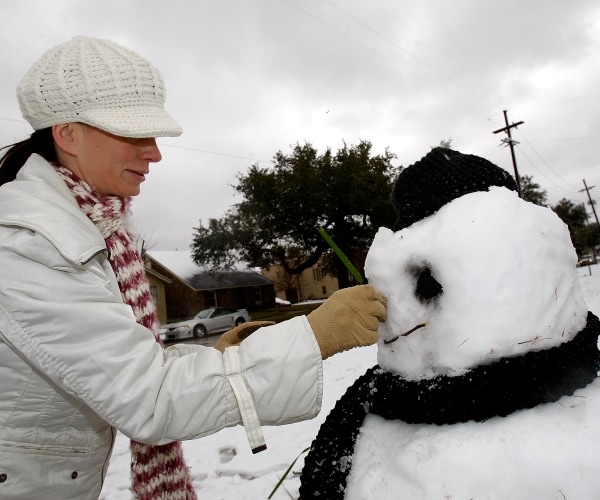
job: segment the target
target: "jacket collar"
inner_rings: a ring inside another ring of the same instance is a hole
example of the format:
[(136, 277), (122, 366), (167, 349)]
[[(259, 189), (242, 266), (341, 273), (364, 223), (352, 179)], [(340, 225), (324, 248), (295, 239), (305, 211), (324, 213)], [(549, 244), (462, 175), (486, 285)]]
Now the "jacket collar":
[(21, 227), (38, 233), (46, 238), (64, 258), (75, 264), (83, 265), (99, 253), (107, 251), (104, 240), (94, 224), (83, 214), (69, 189), (50, 163), (35, 153), (28, 160), (19, 172), (15, 180), (0, 187), (0, 225)]

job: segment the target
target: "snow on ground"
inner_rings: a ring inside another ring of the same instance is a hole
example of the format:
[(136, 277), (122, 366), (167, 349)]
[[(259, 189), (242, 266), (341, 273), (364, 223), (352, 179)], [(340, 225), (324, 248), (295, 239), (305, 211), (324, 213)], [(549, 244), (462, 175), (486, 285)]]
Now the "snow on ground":
[[(324, 362), (324, 399), (323, 408), (319, 416), (313, 420), (280, 427), (263, 427), (268, 447), (265, 451), (252, 456), (244, 431), (241, 427), (230, 428), (208, 437), (184, 443), (185, 454), (199, 498), (213, 500), (248, 500), (267, 499), (283, 474), (297, 456), (302, 455), (294, 466), (292, 472), (273, 496), (274, 500), (297, 498), (299, 481), (296, 473), (302, 469), (303, 461), (302, 450), (309, 446), (318, 431), (320, 425), (347, 387), (367, 369), (376, 363), (377, 346), (353, 350), (333, 356)], [(129, 488), (129, 440), (119, 433), (100, 499), (105, 500), (128, 500), (132, 497)], [(589, 310), (600, 316), (600, 265), (578, 268), (582, 288)]]

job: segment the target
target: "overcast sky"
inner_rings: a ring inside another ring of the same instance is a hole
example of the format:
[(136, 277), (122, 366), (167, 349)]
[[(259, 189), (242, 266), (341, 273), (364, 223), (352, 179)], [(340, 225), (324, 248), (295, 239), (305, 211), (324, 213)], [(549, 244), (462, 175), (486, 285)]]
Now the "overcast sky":
[(295, 143), (310, 142), (321, 152), (368, 139), (377, 155), (386, 148), (397, 155), (396, 165), (410, 166), (443, 139), (451, 138), (455, 150), (483, 156), (514, 174), (510, 151), (502, 141), (507, 134), (492, 132), (505, 126), (503, 110), (507, 110), (510, 123), (525, 122), (512, 132), (520, 175), (531, 175), (548, 193), (551, 205), (565, 197), (578, 203), (588, 201), (582, 185), (585, 178), (593, 197), (600, 197), (600, 4), (595, 0), (344, 0), (3, 0), (0, 4), (0, 66), (0, 144), (7, 144), (27, 137), (32, 130), (21, 116), (15, 95), (16, 86), (30, 66), (45, 50), (78, 34), (108, 38), (136, 50), (160, 69), (167, 86), (167, 110), (183, 125), (182, 137), (158, 139), (164, 159), (152, 168), (134, 205), (134, 218), (154, 250), (188, 250), (197, 221), (221, 217), (238, 199), (231, 185), (236, 183), (236, 175), (257, 162), (266, 168), (277, 151), (289, 152)]

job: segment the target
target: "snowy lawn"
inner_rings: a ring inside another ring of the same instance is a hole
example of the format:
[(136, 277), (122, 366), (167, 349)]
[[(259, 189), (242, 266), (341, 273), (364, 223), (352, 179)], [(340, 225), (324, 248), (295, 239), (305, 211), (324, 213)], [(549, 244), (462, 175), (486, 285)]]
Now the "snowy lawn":
[[(243, 428), (237, 427), (224, 430), (214, 435), (199, 440), (184, 443), (186, 459), (190, 467), (199, 498), (213, 500), (225, 500), (266, 499), (288, 467), (304, 448), (308, 447), (318, 431), (320, 425), (338, 399), (355, 379), (376, 363), (377, 346), (352, 350), (337, 355), (324, 361), (324, 401), (322, 413), (311, 421), (280, 427), (267, 427), (263, 429), (269, 449), (256, 455), (251, 454)], [(129, 487), (129, 454), (127, 438), (119, 433), (115, 446), (104, 487), (100, 498), (104, 500), (123, 500), (131, 498)], [(600, 315), (600, 265), (578, 268), (583, 292), (590, 311)], [(292, 474), (272, 498), (277, 499), (297, 498), (299, 481), (296, 474)], [(296, 473), (302, 469), (303, 461), (301, 457), (292, 469)]]

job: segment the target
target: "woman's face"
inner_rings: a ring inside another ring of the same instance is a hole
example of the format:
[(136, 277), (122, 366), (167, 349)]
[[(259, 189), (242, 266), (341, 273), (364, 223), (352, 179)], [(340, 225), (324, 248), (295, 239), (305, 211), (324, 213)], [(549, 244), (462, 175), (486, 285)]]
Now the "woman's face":
[(69, 134), (70, 139), (67, 154), (61, 155), (61, 145), (57, 143), (61, 163), (72, 171), (99, 193), (103, 195), (112, 195), (124, 197), (135, 196), (140, 193), (140, 186), (149, 172), (149, 163), (161, 161), (161, 154), (154, 138), (127, 138), (116, 136), (93, 127), (79, 123), (70, 123), (61, 127), (70, 127)]

